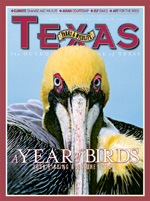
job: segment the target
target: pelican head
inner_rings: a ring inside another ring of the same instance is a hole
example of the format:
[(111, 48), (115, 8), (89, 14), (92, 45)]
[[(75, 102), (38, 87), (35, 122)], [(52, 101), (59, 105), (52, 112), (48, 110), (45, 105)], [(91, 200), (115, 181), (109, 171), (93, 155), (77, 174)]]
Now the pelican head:
[[(86, 46), (69, 46), (67, 47), (63, 47), (53, 52), (48, 59), (44, 72), (41, 90), (41, 97), (43, 104), (43, 128), (56, 137), (60, 144), (61, 148), (69, 149), (73, 154), (78, 153), (86, 149), (97, 149), (97, 137), (101, 127), (104, 123), (103, 118), (103, 109), (109, 98), (109, 84), (106, 73), (104, 63), (102, 59), (97, 52)], [(79, 170), (75, 169), (76, 175), (76, 180), (74, 186), (73, 194), (89, 194), (89, 175), (85, 167)], [(85, 157), (83, 153), (79, 159), (79, 163), (83, 165)]]

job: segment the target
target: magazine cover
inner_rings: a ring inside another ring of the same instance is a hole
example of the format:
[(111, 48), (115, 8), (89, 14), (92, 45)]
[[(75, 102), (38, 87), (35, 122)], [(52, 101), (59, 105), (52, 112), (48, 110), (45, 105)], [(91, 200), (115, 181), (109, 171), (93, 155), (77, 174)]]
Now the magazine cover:
[(7, 195), (98, 195), (136, 195), (143, 196), (145, 192), (144, 183), (145, 179), (144, 140), (144, 116), (143, 112), (144, 96), (144, 35), (145, 13), (144, 6), (120, 7), (116, 6), (94, 7), (66, 7), (10, 6), (6, 6), (6, 38), (7, 94), (7, 167), (6, 183)]

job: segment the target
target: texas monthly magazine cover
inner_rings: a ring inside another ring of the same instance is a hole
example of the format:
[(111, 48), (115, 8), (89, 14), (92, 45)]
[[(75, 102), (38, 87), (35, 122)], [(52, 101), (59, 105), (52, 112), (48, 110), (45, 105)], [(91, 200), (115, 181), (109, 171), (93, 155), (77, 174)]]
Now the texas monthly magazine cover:
[(143, 115), (144, 37), (144, 7), (6, 7), (7, 56), (7, 155), (7, 174), (6, 178), (7, 188), (7, 195), (116, 195), (144, 195), (144, 158)]

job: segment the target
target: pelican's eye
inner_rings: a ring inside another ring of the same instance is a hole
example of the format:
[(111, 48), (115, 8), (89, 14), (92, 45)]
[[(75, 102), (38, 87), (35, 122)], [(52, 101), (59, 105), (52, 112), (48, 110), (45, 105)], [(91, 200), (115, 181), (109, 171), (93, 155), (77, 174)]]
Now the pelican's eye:
[(99, 87), (101, 83), (101, 82), (100, 78), (99, 78), (95, 80), (94, 83), (95, 87)]
[(101, 87), (101, 75), (100, 74), (96, 74), (93, 80), (93, 88), (96, 93), (98, 93), (100, 91)]
[(54, 80), (54, 86), (59, 87), (61, 84), (61, 80), (57, 77), (55, 77)]
[(54, 90), (59, 93), (60, 93), (63, 88), (63, 80), (59, 73), (58, 73), (56, 74), (55, 74), (53, 78)]

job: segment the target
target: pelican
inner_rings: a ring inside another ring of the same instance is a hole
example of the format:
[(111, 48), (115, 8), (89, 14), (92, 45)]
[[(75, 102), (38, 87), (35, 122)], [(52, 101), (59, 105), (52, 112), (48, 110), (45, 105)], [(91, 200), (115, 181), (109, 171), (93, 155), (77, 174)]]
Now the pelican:
[[(102, 59), (97, 52), (86, 46), (70, 46), (63, 47), (53, 52), (48, 59), (45, 68), (42, 81), (41, 92), (41, 96), (42, 104), (40, 101), (32, 100), (25, 104), (14, 104), (8, 107), (8, 112), (7, 116), (8, 122), (7, 139), (8, 137), (7, 148), (7, 194), (15, 194), (38, 195), (43, 194), (47, 195), (56, 194), (81, 195), (97, 194), (101, 195), (136, 194), (143, 194), (143, 129), (137, 127), (133, 125), (111, 119), (104, 115), (103, 110), (106, 105), (109, 98), (109, 84), (104, 63)], [(55, 164), (67, 165), (67, 168), (48, 168), (48, 165), (57, 165)], [(66, 159), (62, 161), (62, 156)], [(38, 162), (38, 167), (35, 162)]]

